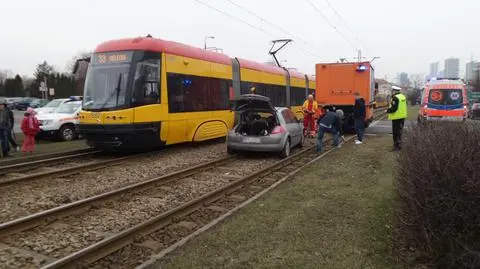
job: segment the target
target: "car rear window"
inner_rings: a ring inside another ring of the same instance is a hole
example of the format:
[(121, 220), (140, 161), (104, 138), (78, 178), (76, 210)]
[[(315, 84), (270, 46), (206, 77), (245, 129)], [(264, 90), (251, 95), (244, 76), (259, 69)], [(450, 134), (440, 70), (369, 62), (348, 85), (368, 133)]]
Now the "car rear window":
[(428, 99), (429, 103), (437, 105), (455, 105), (462, 104), (463, 102), (463, 98), (462, 89), (432, 89), (429, 93), (429, 97)]

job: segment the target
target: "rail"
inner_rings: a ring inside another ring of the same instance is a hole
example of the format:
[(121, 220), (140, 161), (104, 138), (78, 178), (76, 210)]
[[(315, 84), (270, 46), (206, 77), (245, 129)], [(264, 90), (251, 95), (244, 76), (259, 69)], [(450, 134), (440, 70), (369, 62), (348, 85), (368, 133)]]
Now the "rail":
[[(75, 266), (86, 266), (126, 246), (131, 244), (140, 237), (152, 233), (175, 223), (199, 209), (207, 206), (223, 197), (229, 196), (238, 190), (255, 182), (266, 178), (273, 173), (289, 174), (292, 170), (291, 164), (294, 170), (300, 168), (313, 159), (317, 158), (318, 154), (314, 152), (315, 146), (314, 145), (260, 170), (207, 193), (197, 198), (165, 212), (151, 219), (134, 226), (64, 257), (42, 267), (43, 269), (64, 268), (75, 268)], [(271, 177), (268, 181), (273, 184), (279, 177)], [(328, 140), (324, 143), (327, 143), (332, 140)], [(351, 140), (352, 136), (346, 140)]]
[(71, 155), (78, 154), (87, 153), (98, 152), (98, 151), (90, 148), (86, 148), (84, 149), (74, 150), (62, 151), (58, 152), (41, 154), (37, 155), (16, 158), (6, 159), (0, 161), (0, 171), (5, 167), (6, 167), (18, 164), (19, 165), (23, 163), (28, 163), (37, 161), (44, 160)]
[(128, 192), (137, 192), (149, 187), (160, 182), (165, 183), (181, 178), (189, 176), (199, 172), (200, 171), (222, 164), (234, 158), (232, 155), (228, 157), (215, 160), (163, 176), (154, 178), (105, 193), (90, 197), (67, 204), (27, 216), (4, 223), (0, 225), (0, 237), (10, 234), (20, 232), (75, 213), (81, 211), (86, 210), (94, 206), (94, 205), (114, 199)]

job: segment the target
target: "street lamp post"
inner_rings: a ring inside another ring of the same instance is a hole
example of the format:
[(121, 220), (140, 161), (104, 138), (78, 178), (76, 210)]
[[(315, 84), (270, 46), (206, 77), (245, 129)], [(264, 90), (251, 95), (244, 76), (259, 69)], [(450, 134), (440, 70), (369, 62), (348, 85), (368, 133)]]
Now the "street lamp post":
[(206, 45), (207, 39), (215, 39), (215, 37), (213, 36), (206, 36), (204, 39), (204, 48), (206, 51), (207, 47), (207, 43)]

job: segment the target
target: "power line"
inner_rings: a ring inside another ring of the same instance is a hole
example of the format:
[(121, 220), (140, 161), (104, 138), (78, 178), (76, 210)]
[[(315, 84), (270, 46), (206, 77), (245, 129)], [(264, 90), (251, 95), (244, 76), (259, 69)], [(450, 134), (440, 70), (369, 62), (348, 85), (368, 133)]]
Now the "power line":
[[(245, 11), (251, 15), (262, 21), (266, 23), (272, 27), (277, 29), (284, 33), (297, 39), (308, 45), (309, 45), (309, 42), (297, 35), (293, 34), (279, 26), (276, 25), (260, 16), (256, 14), (250, 10), (240, 5), (232, 0), (226, 0), (229, 2), (233, 5)], [(317, 45), (312, 44), (311, 46), (316, 48), (317, 49), (322, 50), (316, 46)]]
[[(200, 4), (201, 4), (226, 16), (237, 21), (247, 25), (248, 26), (268, 35), (276, 39), (278, 39), (278, 37), (273, 34), (268, 32), (263, 29), (252, 24), (244, 20), (234, 16), (226, 12), (212, 6), (204, 2), (199, 0), (194, 0)], [(299, 48), (296, 48), (302, 51), (311, 55), (312, 56), (320, 58), (320, 57), (314, 54), (307, 50)]]
[(325, 0), (329, 6), (340, 20), (343, 22), (346, 27), (353, 35), (356, 38), (357, 42), (365, 48), (367, 47), (365, 46), (364, 46), (360, 40), (360, 39), (353, 31), (345, 21), (342, 17), (333, 6), (329, 0)]
[(245, 24), (253, 28), (270, 36), (275, 38), (279, 38), (274, 35), (270, 33), (259, 27), (257, 27), (254, 25), (253, 25), (246, 21), (236, 17), (228, 13), (214, 7), (206, 3), (199, 0), (194, 0), (197, 2), (203, 5), (220, 13), (237, 21)]
[(305, 0), (329, 25), (348, 43), (353, 49), (357, 51), (357, 47), (344, 35), (339, 31), (335, 25), (331, 23), (325, 15), (310, 1), (312, 0)]

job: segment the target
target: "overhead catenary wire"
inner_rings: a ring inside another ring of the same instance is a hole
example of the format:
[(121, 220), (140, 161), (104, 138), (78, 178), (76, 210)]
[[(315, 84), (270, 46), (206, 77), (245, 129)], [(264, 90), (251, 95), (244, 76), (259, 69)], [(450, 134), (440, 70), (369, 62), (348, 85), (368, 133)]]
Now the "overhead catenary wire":
[(339, 31), (337, 27), (325, 16), (311, 0), (305, 0), (326, 22), (350, 45), (356, 52), (358, 49), (343, 33)]
[(299, 40), (305, 44), (313, 47), (316, 49), (320, 50), (322, 49), (318, 47), (314, 44), (311, 44), (306, 40), (299, 36), (294, 34), (275, 24), (258, 15), (257, 14), (232, 0), (226, 0), (229, 2), (233, 5), (245, 11), (251, 15), (271, 26), (271, 27), (275, 28), (283, 33), (292, 37)]
[(356, 34), (346, 22), (339, 13), (334, 7), (329, 0), (325, 0), (325, 1), (328, 5), (333, 11), (335, 14), (346, 27), (355, 38), (360, 45), (366, 49), (367, 49), (361, 41), (357, 34)]
[[(195, 0), (196, 2), (205, 6), (213, 10), (230, 18), (237, 21), (242, 23), (256, 30), (268, 35), (273, 38), (278, 39), (279, 37), (267, 31), (260, 27), (258, 27), (240, 18), (234, 16), (228, 13), (200, 0)], [(319, 56), (307, 50), (298, 47), (296, 48), (312, 56), (320, 58)]]

